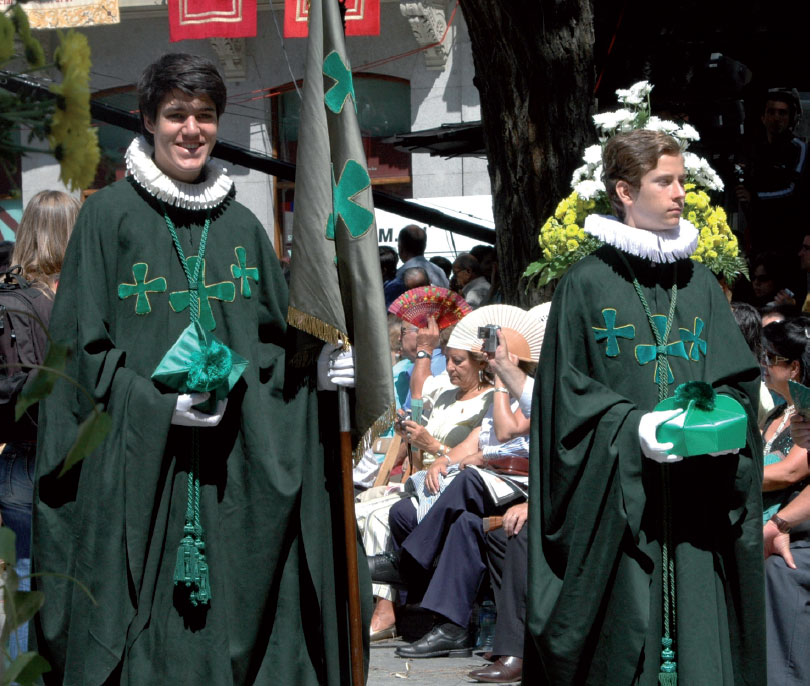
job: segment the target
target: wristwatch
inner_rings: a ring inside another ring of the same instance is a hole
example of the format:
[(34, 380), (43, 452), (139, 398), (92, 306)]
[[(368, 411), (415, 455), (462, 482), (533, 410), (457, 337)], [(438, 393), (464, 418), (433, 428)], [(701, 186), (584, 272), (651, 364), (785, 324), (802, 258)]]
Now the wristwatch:
[(422, 351), (418, 351), (416, 355), (416, 359), (422, 359), (429, 358), (431, 357), (431, 353), (427, 352), (428, 351), (420, 350)]
[(780, 533), (785, 534), (790, 532), (792, 527), (787, 521), (775, 514), (770, 519), (776, 526)]

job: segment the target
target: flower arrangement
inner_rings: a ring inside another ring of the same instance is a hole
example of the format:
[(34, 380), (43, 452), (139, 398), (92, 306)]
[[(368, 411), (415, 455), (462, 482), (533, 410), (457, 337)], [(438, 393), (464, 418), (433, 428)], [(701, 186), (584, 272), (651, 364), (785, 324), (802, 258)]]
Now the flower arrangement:
[[(24, 94), (0, 93), (0, 163), (8, 170), (19, 154), (41, 150), (17, 143), (16, 135), (22, 125), (30, 130), (29, 142), (34, 139), (47, 140), (55, 157), (60, 164), (60, 179), (73, 190), (89, 187), (94, 178), (100, 155), (96, 130), (91, 125), (89, 80), (90, 52), (86, 36), (71, 30), (58, 36), (60, 43), (54, 52), (54, 62), (62, 77), (61, 82), (52, 84), (51, 89), (55, 96), (53, 100), (37, 101)], [(19, 4), (14, 4), (0, 14), (0, 66), (5, 67), (7, 62), (20, 58), (25, 60), (27, 73), (48, 68), (44, 51), (40, 43), (32, 34), (26, 13)], [(18, 44), (23, 48), (19, 55)]]
[(732, 283), (740, 273), (747, 274), (746, 261), (739, 255), (738, 242), (728, 225), (724, 209), (712, 205), (707, 191), (722, 191), (723, 182), (706, 160), (686, 150), (690, 144), (699, 140), (699, 133), (688, 123), (677, 124), (651, 115), (650, 96), (653, 86), (643, 80), (630, 88), (616, 90), (622, 109), (594, 115), (593, 119), (600, 143), (586, 148), (583, 156), (584, 164), (574, 172), (571, 181), (572, 193), (559, 203), (553, 215), (546, 220), (540, 229), (539, 242), (542, 252), (541, 259), (529, 265), (522, 276), (542, 287), (558, 278), (573, 264), (598, 248), (602, 242), (583, 231), (585, 217), (591, 213), (611, 214), (611, 207), (602, 178), (602, 149), (607, 140), (618, 133), (639, 129), (662, 131), (678, 140), (682, 150), (687, 181), (683, 216), (701, 232), (698, 245), (692, 259), (705, 264), (717, 275)]

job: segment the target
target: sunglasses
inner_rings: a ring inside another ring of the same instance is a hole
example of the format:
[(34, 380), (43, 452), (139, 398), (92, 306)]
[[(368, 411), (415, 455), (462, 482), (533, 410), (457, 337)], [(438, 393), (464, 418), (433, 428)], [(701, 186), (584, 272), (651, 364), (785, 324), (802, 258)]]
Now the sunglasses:
[(762, 361), (766, 366), (771, 367), (777, 365), (775, 364), (790, 362), (789, 358), (784, 357), (773, 353), (764, 353), (762, 356)]

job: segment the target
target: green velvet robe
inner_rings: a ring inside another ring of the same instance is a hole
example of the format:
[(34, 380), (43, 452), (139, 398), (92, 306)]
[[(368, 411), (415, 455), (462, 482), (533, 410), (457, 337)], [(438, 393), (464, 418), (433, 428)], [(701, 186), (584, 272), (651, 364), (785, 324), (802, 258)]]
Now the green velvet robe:
[[(659, 401), (654, 360), (646, 362), (655, 339), (627, 270), (614, 247), (605, 246), (570, 269), (557, 288), (547, 326), (535, 391), (530, 467), (529, 568), (525, 684), (601, 684), (657, 686), (663, 628), (661, 468), (670, 471), (673, 504), (670, 515), (675, 551), (677, 608), (676, 659), (680, 686), (736, 686), (765, 684), (764, 609), (761, 509), (761, 444), (756, 422), (759, 368), (738, 329), (715, 277), (703, 266), (685, 258), (677, 262), (678, 293), (668, 358), (674, 379), (669, 394), (681, 383), (699, 379), (740, 401), (749, 414), (748, 443), (737, 455), (691, 457), (663, 467), (642, 455), (638, 435), (639, 419)], [(654, 316), (668, 314), (674, 264), (656, 264), (627, 254)]]
[[(53, 338), (70, 344), (74, 353), (67, 369), (113, 417), (113, 428), (102, 446), (61, 480), (56, 475), (81, 421), (90, 411), (88, 399), (72, 385), (61, 381), (42, 405), (34, 508), (33, 561), (36, 572), (58, 572), (75, 577), (91, 590), (95, 606), (74, 582), (47, 576), (36, 580), (47, 600), (36, 620), (37, 647), (53, 666), (46, 683), (90, 686), (104, 683), (193, 685), (208, 684), (347, 684), (350, 677), (338, 468), (330, 447), (337, 444), (329, 419), (336, 414), (332, 394), (316, 394), (312, 370), (296, 370), (286, 362), (291, 355), (286, 326), (287, 289), (271, 243), (255, 217), (230, 196), (213, 211), (203, 276), (207, 289), (199, 321), (250, 363), (231, 393), (220, 426), (195, 430), (170, 424), (177, 395), (149, 380), (154, 369), (189, 321), (187, 284), (162, 213), (155, 200), (128, 178), (92, 195), (82, 209), (67, 252), (51, 322)], [(183, 531), (189, 463), (194, 431), (198, 431), (202, 483), (201, 510), (213, 594), (210, 607), (191, 608), (173, 583), (176, 553)], [(197, 255), (205, 213), (168, 208), (187, 258)], [(140, 282), (150, 290), (138, 294)]]

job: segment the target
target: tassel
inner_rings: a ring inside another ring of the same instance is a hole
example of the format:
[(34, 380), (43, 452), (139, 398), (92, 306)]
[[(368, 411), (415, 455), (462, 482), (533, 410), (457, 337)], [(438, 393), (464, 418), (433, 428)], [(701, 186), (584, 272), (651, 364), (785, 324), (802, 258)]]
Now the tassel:
[(189, 588), (193, 584), (196, 575), (197, 559), (198, 554), (193, 536), (193, 528), (191, 524), (187, 523), (184, 527), (184, 535), (179, 545), (176, 558), (176, 565), (174, 577), (174, 581), (175, 585), (182, 584)]
[(659, 679), (660, 686), (677, 686), (677, 666), (674, 660), (675, 652), (671, 648), (673, 642), (671, 638), (665, 637), (660, 640), (664, 648), (661, 652), (662, 663), (660, 668)]

